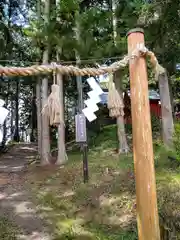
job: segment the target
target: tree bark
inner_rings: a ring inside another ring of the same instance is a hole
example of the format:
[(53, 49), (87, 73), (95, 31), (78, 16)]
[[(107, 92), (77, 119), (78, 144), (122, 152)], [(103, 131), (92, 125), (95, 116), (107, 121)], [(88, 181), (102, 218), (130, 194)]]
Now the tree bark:
[[(5, 119), (3, 126), (3, 137), (1, 145), (3, 147), (5, 147), (7, 139), (7, 119)], [(10, 89), (10, 83), (8, 79), (7, 88), (7, 94), (5, 98), (5, 106), (3, 106), (7, 108), (8, 106), (9, 93)]]
[(171, 102), (169, 89), (167, 73), (166, 73), (159, 75), (159, 85), (161, 104), (162, 123), (162, 131), (163, 141), (166, 146), (172, 148), (173, 146), (173, 140), (174, 126), (173, 119)]
[[(42, 118), (42, 148), (41, 165), (46, 165), (50, 163), (49, 161), (50, 153), (50, 141), (49, 126), (49, 122), (48, 117), (44, 116)], [(42, 105), (43, 107), (46, 103), (48, 96), (48, 78), (44, 78), (42, 81)], [(48, 49), (44, 51), (43, 56), (43, 64), (47, 64), (48, 62), (48, 56), (49, 52)]]
[[(65, 163), (68, 159), (66, 152), (65, 139), (65, 125), (64, 123), (60, 123), (60, 124), (58, 127), (58, 154), (57, 158), (56, 165), (61, 165)], [(59, 73), (57, 73), (57, 85), (59, 85), (59, 89), (60, 105), (60, 113), (62, 117), (60, 118), (64, 120), (65, 109), (64, 107), (64, 99), (63, 82), (63, 76)], [(60, 56), (62, 51), (62, 47), (58, 46), (57, 47), (56, 57), (58, 62), (60, 61)], [(55, 7), (53, 8), (56, 9), (56, 8), (59, 3), (57, 0), (54, 0), (54, 3), (51, 4)], [(56, 15), (54, 17), (54, 21), (56, 21), (60, 23), (58, 18), (57, 17), (57, 12)]]
[[(56, 163), (56, 165), (60, 165), (65, 163), (68, 160), (66, 152), (65, 143), (65, 126), (62, 122), (58, 127), (58, 155)], [(58, 84), (60, 88), (60, 93), (59, 91), (60, 96), (60, 100), (61, 104), (60, 115), (61, 113), (63, 120), (64, 118), (64, 109), (63, 86), (63, 79), (62, 75), (58, 73), (57, 76), (57, 84)]]
[(37, 132), (38, 148), (38, 152), (41, 157), (42, 141), (42, 116), (41, 111), (42, 107), (41, 96), (41, 80), (38, 76), (38, 80), (36, 84), (36, 101), (37, 117)]
[(34, 132), (35, 134), (35, 129), (36, 113), (36, 100), (35, 102), (36, 98), (36, 86), (37, 85), (33, 84), (32, 91), (32, 102), (31, 117), (31, 131), (30, 140), (31, 142), (35, 142), (35, 137)]
[[(83, 101), (83, 89), (82, 78), (81, 76), (77, 76), (76, 79), (77, 84), (78, 98), (78, 112), (81, 113), (84, 106)], [(75, 32), (76, 40), (78, 44), (81, 42), (81, 31), (79, 19), (79, 11), (76, 11), (75, 16)], [(81, 60), (80, 55), (77, 49), (75, 49), (76, 64), (78, 67), (81, 63)]]
[[(41, 94), (42, 86), (42, 81), (40, 77), (38, 75), (37, 79), (36, 88), (36, 102), (37, 118), (37, 135), (38, 147), (38, 151), (40, 158), (41, 160), (42, 158), (42, 113), (41, 115), (42, 107), (42, 92)], [(40, 22), (41, 20), (41, 0), (37, 0), (37, 15)]]
[(116, 0), (112, 0), (111, 2), (112, 14), (112, 21), (113, 33), (113, 37), (114, 45), (116, 48), (117, 44), (117, 40), (116, 42), (117, 36), (117, 20), (116, 13), (117, 5)]
[[(118, 150), (119, 154), (121, 153), (125, 153), (129, 152), (129, 148), (128, 146), (127, 139), (125, 131), (124, 116), (120, 116), (116, 118), (117, 126), (117, 132), (119, 145)], [(116, 88), (123, 102), (123, 93), (121, 89), (122, 89), (120, 77), (120, 71), (119, 71), (114, 74), (114, 80)]]
[(11, 96), (11, 114), (10, 121), (11, 129), (10, 127), (11, 136), (11, 140), (13, 140), (13, 139), (14, 135), (13, 137), (14, 131), (14, 106), (13, 102), (14, 100), (12, 94)]
[(18, 142), (20, 141), (19, 130), (19, 81), (20, 80), (16, 79), (16, 89), (15, 104), (15, 109), (16, 113), (15, 122), (15, 128), (14, 141)]
[[(117, 125), (117, 132), (119, 145), (118, 150), (119, 154), (122, 153), (127, 153), (129, 150), (128, 143), (127, 145), (127, 140), (125, 132), (124, 120), (124, 116), (120, 116), (116, 119)], [(116, 0), (111, 0), (112, 16), (112, 21), (113, 35), (114, 45), (116, 48), (117, 44), (117, 18), (116, 13), (117, 5)], [(123, 102), (123, 95), (120, 76), (120, 71), (119, 71), (114, 74), (114, 81), (119, 94)]]
[[(41, 161), (41, 165), (46, 165), (50, 164), (49, 160), (50, 154), (50, 140), (49, 125), (49, 121), (47, 117), (43, 115), (42, 120), (42, 150)], [(42, 81), (42, 107), (45, 105), (48, 97), (48, 79), (46, 76)], [(46, 0), (45, 2), (44, 17), (46, 24), (50, 23), (49, 22), (50, 4), (50, 0)], [(49, 60), (49, 42), (47, 42), (45, 49), (43, 53), (43, 64), (47, 64)]]

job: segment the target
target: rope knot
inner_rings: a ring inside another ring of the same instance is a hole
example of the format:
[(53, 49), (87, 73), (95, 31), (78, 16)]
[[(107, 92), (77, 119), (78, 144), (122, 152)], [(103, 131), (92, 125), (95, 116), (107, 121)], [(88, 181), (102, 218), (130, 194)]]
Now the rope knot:
[(142, 56), (146, 55), (147, 51), (148, 53), (148, 50), (144, 45), (143, 43), (139, 43), (137, 46), (137, 50), (139, 51), (140, 55), (144, 55)]

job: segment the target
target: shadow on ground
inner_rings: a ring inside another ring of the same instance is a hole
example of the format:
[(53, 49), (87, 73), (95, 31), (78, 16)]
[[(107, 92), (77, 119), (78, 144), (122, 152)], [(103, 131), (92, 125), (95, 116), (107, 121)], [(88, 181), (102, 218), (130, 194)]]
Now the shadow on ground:
[(32, 189), (39, 205), (39, 211), (42, 217), (46, 219), (53, 230), (54, 234), (53, 240), (76, 239), (93, 240), (97, 239), (102, 240), (124, 240), (137, 239), (135, 212), (135, 192), (134, 179), (131, 173), (127, 170), (117, 169), (118, 162), (110, 164), (105, 161), (97, 169), (97, 163), (96, 165), (93, 160), (89, 165), (90, 169), (90, 182), (87, 184), (82, 183), (82, 176), (81, 165), (79, 162), (72, 165), (72, 164), (60, 169), (49, 170), (45, 169), (43, 171), (39, 169), (33, 170), (33, 174), (27, 176), (28, 182)]
[[(80, 156), (74, 156), (73, 162), (71, 162), (66, 166), (59, 169), (55, 169), (33, 170), (33, 174), (27, 177), (35, 196), (41, 215), (46, 219), (53, 230), (55, 240), (76, 239), (92, 240), (96, 239), (103, 240), (133, 240), (137, 239), (136, 219), (135, 186), (135, 182), (133, 174), (133, 166), (132, 157), (116, 157), (111, 155), (106, 157), (101, 158), (96, 156), (90, 156), (89, 163), (90, 180), (88, 184), (82, 184), (82, 165), (80, 161)], [(156, 178), (157, 180), (158, 202), (161, 229), (163, 240), (179, 239), (180, 221), (179, 215), (180, 209), (180, 188), (179, 181), (180, 177), (178, 170), (169, 168), (169, 165), (165, 164), (159, 160)]]

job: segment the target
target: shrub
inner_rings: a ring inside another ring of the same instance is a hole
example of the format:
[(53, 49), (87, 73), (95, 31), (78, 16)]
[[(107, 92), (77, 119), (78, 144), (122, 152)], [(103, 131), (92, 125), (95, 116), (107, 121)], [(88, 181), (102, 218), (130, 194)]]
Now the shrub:
[(159, 132), (160, 132), (161, 126), (160, 120), (157, 116), (152, 113), (151, 114), (151, 119), (152, 131), (156, 133)]
[(179, 160), (180, 162), (180, 123), (176, 123), (175, 126), (174, 139), (173, 137), (174, 142), (174, 146), (177, 160)]

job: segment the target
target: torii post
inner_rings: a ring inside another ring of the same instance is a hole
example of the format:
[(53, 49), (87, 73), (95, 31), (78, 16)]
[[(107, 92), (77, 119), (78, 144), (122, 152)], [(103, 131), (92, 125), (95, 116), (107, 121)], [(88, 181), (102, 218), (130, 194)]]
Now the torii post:
[[(133, 133), (133, 146), (134, 164), (135, 172), (136, 188), (137, 210), (137, 216), (138, 230), (139, 240), (160, 240), (159, 220), (158, 213), (157, 205), (156, 186), (155, 178), (154, 161), (153, 151), (152, 134), (149, 102), (147, 68), (145, 57), (141, 56), (130, 60), (129, 64), (130, 78), (131, 102), (132, 121)], [(137, 49), (138, 44), (144, 45), (144, 31), (141, 29), (133, 29), (127, 33), (128, 39), (128, 53), (130, 54)]]

